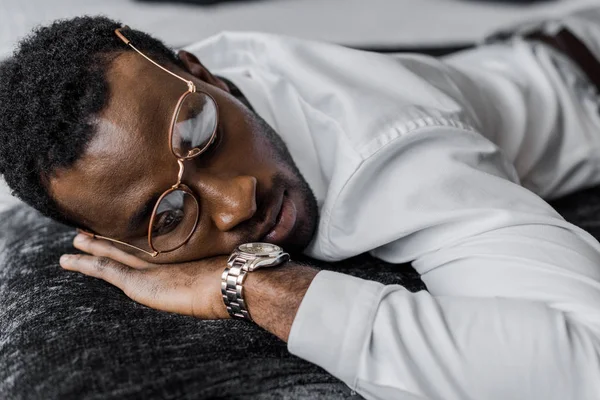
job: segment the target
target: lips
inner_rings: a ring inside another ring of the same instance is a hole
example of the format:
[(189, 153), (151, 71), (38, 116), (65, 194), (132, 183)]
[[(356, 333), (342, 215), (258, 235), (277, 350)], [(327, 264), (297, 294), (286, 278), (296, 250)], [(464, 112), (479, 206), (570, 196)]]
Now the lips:
[(296, 224), (297, 216), (297, 210), (293, 201), (284, 192), (282, 198), (279, 209), (272, 227), (269, 230), (263, 238), (263, 241), (275, 244), (282, 244), (289, 238)]

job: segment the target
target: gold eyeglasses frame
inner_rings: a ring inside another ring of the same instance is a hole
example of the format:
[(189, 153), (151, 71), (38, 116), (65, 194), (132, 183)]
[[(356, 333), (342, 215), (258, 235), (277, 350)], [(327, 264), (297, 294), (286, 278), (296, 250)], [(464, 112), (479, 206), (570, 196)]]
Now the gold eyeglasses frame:
[[(199, 222), (200, 212), (199, 202), (196, 196), (190, 188), (181, 182), (184, 174), (184, 161), (194, 158), (200, 155), (214, 142), (219, 121), (219, 110), (216, 100), (208, 93), (204, 91), (199, 92), (203, 94), (213, 103), (216, 111), (215, 124), (210, 138), (202, 148), (194, 147), (184, 156), (178, 155), (173, 147), (173, 133), (184, 101), (190, 94), (198, 92), (195, 83), (184, 78), (162, 66), (147, 56), (135, 47), (127, 37), (123, 34), (122, 30), (130, 29), (127, 25), (115, 30), (115, 33), (118, 38), (140, 55), (157, 67), (187, 84), (188, 90), (180, 96), (175, 108), (171, 121), (168, 138), (171, 152), (176, 159), (179, 167), (177, 182), (160, 196), (154, 207), (148, 228), (148, 245), (152, 251), (148, 251), (134, 245), (115, 239), (79, 229), (78, 232), (94, 238), (105, 240), (131, 248), (144, 253), (154, 258), (160, 254), (174, 251), (186, 244), (194, 233)], [(152, 242), (152, 230), (159, 206), (164, 198), (178, 189), (190, 195), (194, 202), (196, 209), (196, 219), (192, 229), (184, 241), (176, 247), (166, 250), (160, 251), (155, 248)]]

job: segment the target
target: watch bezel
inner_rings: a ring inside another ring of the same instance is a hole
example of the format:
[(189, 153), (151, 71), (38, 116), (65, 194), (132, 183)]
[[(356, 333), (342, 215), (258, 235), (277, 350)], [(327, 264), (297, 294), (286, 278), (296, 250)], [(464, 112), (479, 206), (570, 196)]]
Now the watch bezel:
[[(287, 253), (280, 247), (274, 244), (259, 242), (249, 242), (238, 246), (234, 252), (230, 256), (227, 263), (228, 265), (232, 266), (236, 259), (240, 259), (245, 261), (243, 267), (246, 271), (251, 272), (264, 267), (274, 267), (282, 264), (290, 260), (290, 255)], [(250, 253), (243, 250), (244, 246), (251, 245), (254, 244), (265, 244), (274, 248), (274, 250), (270, 252), (266, 252), (262, 254)]]
[[(237, 251), (245, 255), (252, 257), (259, 257), (263, 258), (272, 257), (276, 257), (283, 253), (283, 249), (277, 245), (269, 243), (261, 242), (251, 242), (242, 244), (237, 247)], [(255, 253), (244, 250), (244, 246), (249, 246), (252, 245), (264, 245), (274, 247), (273, 251), (261, 253)]]

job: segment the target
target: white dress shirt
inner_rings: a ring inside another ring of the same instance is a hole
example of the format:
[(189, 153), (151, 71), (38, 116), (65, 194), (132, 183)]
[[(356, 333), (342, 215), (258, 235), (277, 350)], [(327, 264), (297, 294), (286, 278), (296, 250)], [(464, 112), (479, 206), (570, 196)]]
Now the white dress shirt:
[[(282, 136), (319, 201), (320, 217), (317, 233), (306, 254), (322, 260), (340, 260), (365, 252), (392, 263), (411, 262), (429, 289), (415, 294), (398, 285), (385, 285), (334, 272), (320, 272), (311, 284), (293, 324), (288, 347), (291, 352), (326, 369), (368, 399), (600, 399), (600, 244), (586, 232), (567, 222), (540, 197), (551, 198), (600, 182), (600, 122), (596, 92), (580, 70), (566, 58), (546, 46), (517, 39), (480, 48), (440, 60), (417, 55), (393, 57), (356, 51), (333, 45), (255, 33), (223, 33), (189, 48), (214, 73), (228, 78), (238, 86), (259, 114)], [(600, 10), (593, 19), (587, 13), (588, 37), (600, 50)]]

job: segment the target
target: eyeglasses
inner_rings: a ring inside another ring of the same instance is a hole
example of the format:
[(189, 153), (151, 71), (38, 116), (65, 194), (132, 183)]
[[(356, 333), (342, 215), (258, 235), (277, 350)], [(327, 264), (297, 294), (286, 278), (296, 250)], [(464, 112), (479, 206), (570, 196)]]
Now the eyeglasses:
[(201, 91), (197, 91), (195, 84), (161, 66), (137, 49), (125, 36), (122, 31), (128, 29), (127, 25), (115, 30), (115, 34), (127, 45), (147, 60), (162, 70), (187, 84), (188, 90), (181, 95), (176, 105), (171, 121), (169, 131), (169, 141), (170, 149), (178, 164), (179, 171), (176, 183), (161, 195), (153, 209), (148, 228), (148, 244), (151, 251), (117, 240), (85, 231), (81, 232), (95, 238), (106, 240), (132, 248), (154, 257), (161, 253), (171, 252), (180, 248), (188, 241), (193, 234), (199, 222), (200, 210), (199, 201), (189, 187), (182, 183), (182, 178), (184, 174), (184, 162), (199, 156), (214, 142), (218, 124), (218, 107), (214, 98), (208, 93)]

